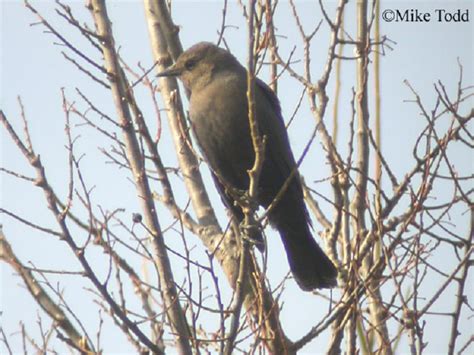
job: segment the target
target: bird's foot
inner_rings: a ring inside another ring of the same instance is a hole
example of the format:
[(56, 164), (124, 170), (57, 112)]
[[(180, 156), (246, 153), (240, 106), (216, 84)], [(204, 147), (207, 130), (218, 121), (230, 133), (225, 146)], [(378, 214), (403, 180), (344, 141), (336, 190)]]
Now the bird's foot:
[(258, 251), (265, 252), (265, 243), (262, 232), (262, 229), (260, 225), (255, 223), (249, 224), (245, 224), (243, 221), (240, 225), (242, 239), (246, 241), (253, 246), (257, 247)]

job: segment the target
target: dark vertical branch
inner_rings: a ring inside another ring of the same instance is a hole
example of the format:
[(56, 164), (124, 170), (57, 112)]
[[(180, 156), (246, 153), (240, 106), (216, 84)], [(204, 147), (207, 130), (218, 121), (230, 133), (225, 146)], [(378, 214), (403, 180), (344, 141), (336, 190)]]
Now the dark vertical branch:
[(244, 224), (245, 228), (242, 229), (241, 248), (239, 266), (239, 274), (235, 289), (235, 299), (231, 321), (231, 326), (224, 354), (229, 355), (233, 352), (234, 343), (237, 333), (241, 309), (244, 299), (244, 294), (245, 280), (249, 277), (247, 265), (249, 260), (250, 249), (248, 232), (249, 228), (255, 228), (256, 222), (254, 216), (258, 190), (258, 183), (264, 157), (264, 140), (260, 134), (258, 124), (256, 117), (255, 88), (255, 32), (254, 28), (255, 16), (255, 0), (249, 0), (248, 7), (248, 51), (247, 74), (247, 91), (248, 113), (250, 132), (255, 155), (255, 159), (253, 167), (248, 172), (250, 180), (248, 194), (248, 201), (243, 201), (242, 208), (244, 215)]

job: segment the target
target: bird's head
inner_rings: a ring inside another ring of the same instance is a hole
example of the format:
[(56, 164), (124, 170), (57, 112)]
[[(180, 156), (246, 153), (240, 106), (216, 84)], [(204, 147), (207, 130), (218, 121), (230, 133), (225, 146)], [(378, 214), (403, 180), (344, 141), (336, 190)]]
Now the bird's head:
[(206, 85), (210, 82), (215, 74), (221, 71), (230, 70), (242, 70), (243, 68), (234, 56), (227, 51), (209, 42), (200, 42), (182, 53), (178, 58), (175, 64), (166, 69), (157, 75), (158, 77), (175, 76), (180, 78), (186, 88), (192, 92), (192, 90)]

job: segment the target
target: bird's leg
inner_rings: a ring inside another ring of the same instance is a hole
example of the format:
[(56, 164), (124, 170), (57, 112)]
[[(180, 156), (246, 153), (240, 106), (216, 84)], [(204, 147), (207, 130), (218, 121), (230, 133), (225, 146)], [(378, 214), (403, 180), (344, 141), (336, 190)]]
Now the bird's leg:
[(256, 246), (262, 253), (265, 249), (265, 245), (264, 240), (262, 234), (262, 226), (255, 217), (255, 212), (258, 208), (258, 203), (250, 198), (247, 191), (238, 191), (241, 192), (238, 197), (234, 196), (235, 203), (238, 204), (242, 211), (245, 216), (249, 216), (251, 218), (245, 218), (241, 219), (239, 226), (241, 233), (242, 238), (246, 240), (250, 244)]
[(263, 230), (261, 226), (254, 217), (253, 222), (255, 223), (246, 224), (244, 219), (239, 226), (242, 232), (241, 234), (242, 238), (249, 242), (250, 244), (256, 246), (262, 253), (265, 249), (265, 243), (262, 234)]

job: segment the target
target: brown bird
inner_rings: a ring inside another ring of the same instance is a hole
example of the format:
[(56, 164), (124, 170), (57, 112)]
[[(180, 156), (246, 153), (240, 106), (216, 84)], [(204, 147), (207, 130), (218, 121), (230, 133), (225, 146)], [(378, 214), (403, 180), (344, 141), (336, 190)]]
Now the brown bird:
[[(162, 72), (157, 76), (178, 76), (191, 94), (189, 110), (191, 123), (198, 143), (214, 175), (214, 180), (223, 199), (239, 221), (243, 220), (243, 214), (226, 187), (231, 187), (235, 190), (247, 191), (249, 187), (248, 171), (254, 164), (255, 154), (251, 139), (248, 116), (247, 85), (247, 71), (231, 53), (211, 43), (200, 42), (181, 54), (174, 65)], [(294, 174), (290, 184), (269, 215), (270, 222), (278, 230), (285, 248), (292, 273), (299, 286), (304, 290), (336, 286), (337, 271), (333, 264), (314, 240), (310, 230), (310, 219), (304, 202), (301, 184), (298, 174)], [(291, 150), (278, 99), (272, 90), (261, 80), (257, 79), (255, 89), (256, 117), (260, 133), (266, 139), (264, 160), (258, 184), (258, 203), (267, 209), (297, 165)]]

